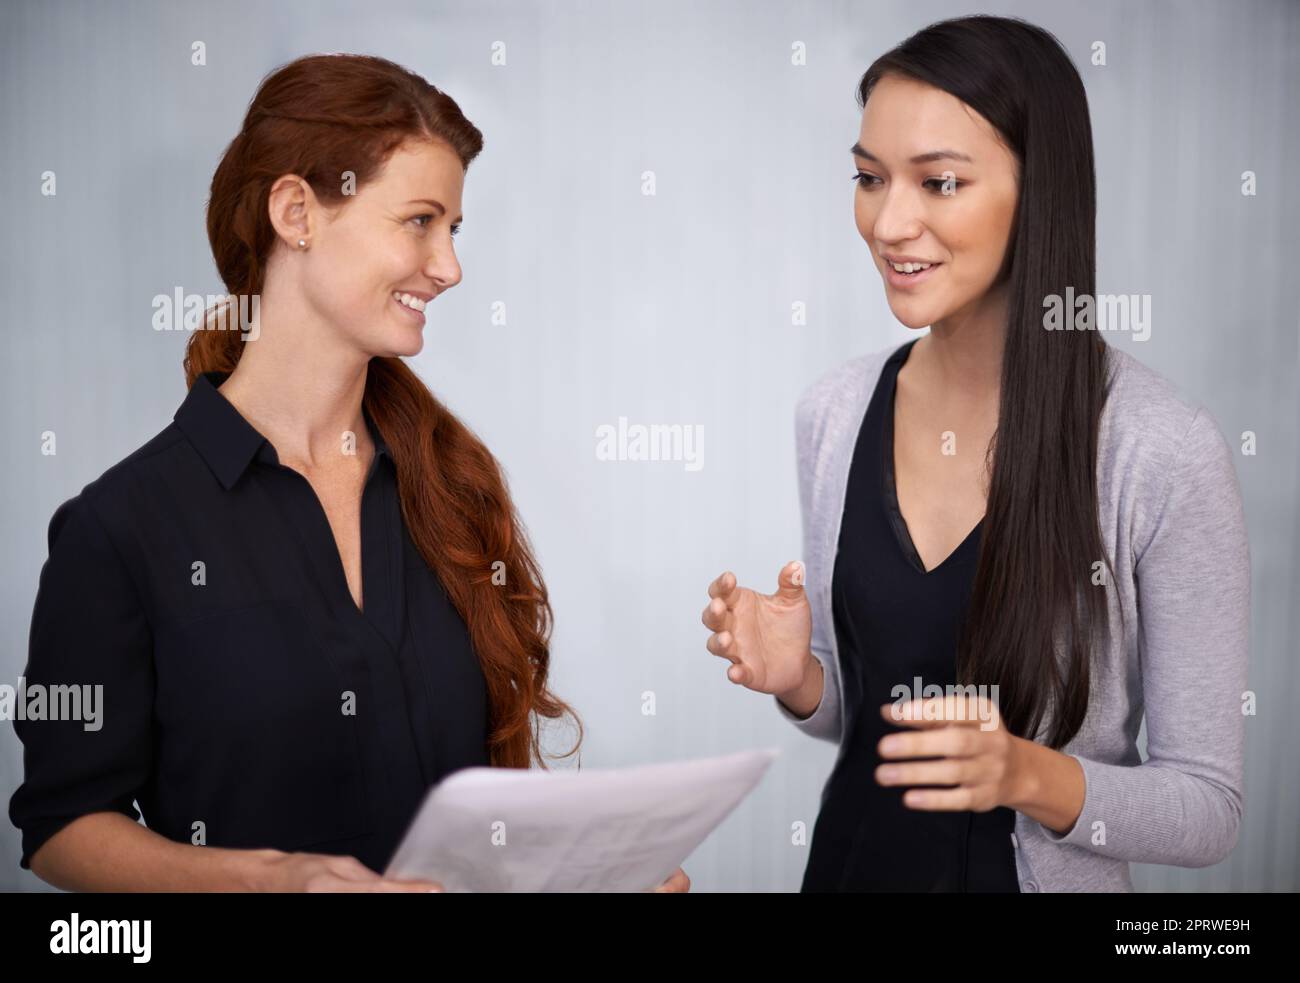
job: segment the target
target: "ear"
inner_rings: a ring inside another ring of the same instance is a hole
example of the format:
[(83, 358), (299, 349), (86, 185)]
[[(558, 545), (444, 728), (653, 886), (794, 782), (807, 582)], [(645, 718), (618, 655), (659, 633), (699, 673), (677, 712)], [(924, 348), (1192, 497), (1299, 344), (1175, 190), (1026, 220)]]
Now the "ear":
[(315, 193), (307, 182), (296, 174), (286, 174), (277, 179), (270, 190), (268, 201), (269, 218), (278, 236), (291, 251), (299, 251), (299, 240), (311, 242), (312, 234), (316, 229), (319, 206)]

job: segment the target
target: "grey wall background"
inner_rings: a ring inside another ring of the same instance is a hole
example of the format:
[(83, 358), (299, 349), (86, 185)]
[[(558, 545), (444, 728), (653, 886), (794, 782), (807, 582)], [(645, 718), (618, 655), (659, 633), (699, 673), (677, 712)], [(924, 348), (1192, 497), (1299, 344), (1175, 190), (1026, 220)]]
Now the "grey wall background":
[[(807, 853), (789, 842), (792, 822), (812, 823), (835, 748), (800, 736), (763, 697), (730, 685), (699, 621), (708, 581), (726, 567), (763, 591), (800, 548), (792, 426), (794, 399), (819, 373), (854, 355), (904, 340), (852, 221), (849, 146), (857, 136), (856, 80), (874, 57), (927, 22), (977, 10), (949, 2), (382, 3), (6, 2), (0, 15), (0, 183), (6, 230), (0, 261), (7, 326), (3, 334), (3, 475), (0, 680), (17, 685), (49, 519), (57, 505), (165, 426), (184, 396), (183, 334), (152, 331), (150, 298), (175, 290), (221, 293), (204, 236), (204, 206), (212, 171), (262, 76), (292, 58), (319, 50), (376, 53), (409, 66), (452, 94), (487, 139), (466, 183), (462, 284), (431, 308), (424, 351), (411, 364), (502, 459), (540, 556), (556, 610), (554, 687), (581, 711), (587, 728), (583, 767), (626, 766), (779, 744), (785, 751), (759, 789), (686, 864), (696, 890), (795, 891)], [(1099, 178), (1099, 292), (1152, 294), (1152, 338), (1110, 337), (1210, 409), (1231, 444), (1255, 430), (1259, 454), (1237, 459), (1251, 535), (1254, 598), (1251, 682), (1260, 710), (1248, 723), (1246, 818), (1235, 853), (1213, 869), (1134, 867), (1140, 889), (1295, 890), (1300, 879), (1296, 703), (1300, 327), (1295, 296), (1300, 6), (1283, 3), (987, 3), (978, 11), (1021, 15), (1054, 31), (1079, 65), (1091, 99)], [(595, 427), (629, 421), (704, 425), (704, 467), (596, 460)], [(19, 835), (0, 821), (0, 889), (45, 889), (18, 865)], [(21, 779), (21, 750), (9, 721), (0, 721), (0, 795), (6, 801)], [(58, 456), (40, 454), (41, 431), (58, 433)], [(1258, 174), (1258, 196), (1241, 196), (1242, 171)], [(1107, 43), (1107, 66), (1088, 64), (1093, 41)], [(45, 170), (57, 172), (57, 197), (40, 195)], [(190, 65), (192, 42), (206, 42), (207, 66)], [(808, 324), (791, 325), (792, 302), (807, 303)], [(644, 170), (656, 172), (657, 195), (640, 194)], [(507, 325), (490, 324), (495, 301), (506, 303)], [(791, 65), (793, 43), (806, 44), (807, 65)], [(643, 692), (656, 694), (657, 714), (641, 714)], [(504, 42), (507, 65), (491, 64), (493, 43)]]

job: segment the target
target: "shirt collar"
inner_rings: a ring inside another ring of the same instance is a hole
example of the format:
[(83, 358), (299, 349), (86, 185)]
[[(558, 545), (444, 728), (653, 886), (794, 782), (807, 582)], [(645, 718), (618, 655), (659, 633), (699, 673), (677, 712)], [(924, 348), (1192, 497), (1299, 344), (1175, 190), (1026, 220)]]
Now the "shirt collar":
[[(212, 371), (199, 374), (173, 419), (227, 491), (232, 488), (254, 460), (279, 465), (278, 456), (271, 442), (252, 426), (216, 388), (229, 376), (228, 372)], [(376, 456), (387, 456), (391, 461), (391, 453), (368, 410), (363, 405), (362, 412), (376, 448)]]

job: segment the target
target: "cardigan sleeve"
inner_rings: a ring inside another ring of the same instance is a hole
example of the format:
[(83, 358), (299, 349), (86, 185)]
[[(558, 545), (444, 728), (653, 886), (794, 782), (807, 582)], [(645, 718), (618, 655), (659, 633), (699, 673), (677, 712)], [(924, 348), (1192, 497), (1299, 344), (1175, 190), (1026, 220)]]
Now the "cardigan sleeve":
[(815, 386), (797, 405), (795, 417), (795, 429), (805, 573), (805, 590), (811, 607), (812, 623), (811, 651), (823, 668), (823, 696), (816, 709), (807, 717), (799, 718), (774, 697), (779, 713), (808, 736), (839, 744), (842, 727), (842, 705), (839, 693), (838, 667), (828, 633), (833, 630), (828, 592), (823, 593), (822, 585), (830, 582), (829, 571), (823, 571), (822, 565), (833, 561), (833, 557), (825, 557), (815, 538), (818, 527), (815, 514), (814, 487), (817, 475), (816, 416), (818, 405)]
[[(24, 780), (10, 800), (9, 819), (23, 832), (20, 866), (29, 870), (31, 856), (52, 836), (75, 819), (91, 812), (117, 811), (138, 822), (139, 814), (132, 802), (150, 775), (153, 755), (151, 734), (154, 687), (151, 632), (135, 586), (108, 534), (84, 494), (65, 502), (55, 513), (49, 526), (49, 556), (42, 569), (31, 624), (25, 680), (27, 719), (15, 720), (15, 732), (24, 745)], [(52, 713), (57, 691), (63, 709), (78, 706), (71, 697), (80, 696), (80, 711)], [(30, 708), (42, 692), (46, 709), (36, 718)]]
[(1063, 834), (1043, 827), (1049, 842), (1070, 844), (1121, 860), (1201, 868), (1224, 860), (1235, 845), (1242, 815), (1245, 707), (1250, 609), (1250, 559), (1245, 519), (1232, 453), (1211, 416), (1198, 408), (1168, 479), (1164, 502), (1147, 545), (1135, 562), (1141, 682), (1148, 737), (1148, 759), (1135, 767), (1105, 763), (1075, 755), (1085, 774), (1086, 790), (1082, 810), (1073, 827)]

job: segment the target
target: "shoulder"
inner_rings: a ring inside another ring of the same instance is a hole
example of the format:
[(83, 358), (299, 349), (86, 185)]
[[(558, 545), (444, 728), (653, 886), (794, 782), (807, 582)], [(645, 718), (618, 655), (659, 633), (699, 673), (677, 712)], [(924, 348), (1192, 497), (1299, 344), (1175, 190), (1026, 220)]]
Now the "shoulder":
[(1108, 345), (1109, 388), (1099, 427), (1098, 465), (1101, 494), (1112, 499), (1131, 516), (1138, 545), (1149, 539), (1169, 500), (1195, 492), (1224, 493), (1219, 499), (1224, 507), (1232, 504), (1224, 498), (1239, 498), (1233, 454), (1215, 418), (1203, 404), (1187, 395), (1168, 379), (1127, 352)]
[(52, 516), (49, 527), (49, 546), (52, 550), (61, 530), (73, 519), (84, 536), (87, 530), (98, 529), (111, 542), (124, 542), (149, 501), (156, 498), (159, 489), (167, 487), (166, 473), (186, 445), (184, 434), (173, 422), (83, 486), (80, 492), (60, 504)]
[(1190, 454), (1201, 453), (1226, 443), (1216, 420), (1204, 405), (1187, 395), (1168, 379), (1127, 352), (1108, 345), (1109, 388), (1100, 423), (1099, 455), (1110, 462), (1160, 474), (1167, 474)]
[(853, 358), (824, 373), (802, 392), (796, 404), (796, 426), (798, 438), (802, 445), (824, 434), (828, 423), (835, 417), (865, 403), (869, 399), (885, 363), (901, 346), (896, 343), (885, 348)]
[(1201, 407), (1165, 377), (1122, 349), (1107, 344), (1108, 393), (1101, 420), (1103, 433), (1112, 439), (1132, 444), (1146, 443), (1149, 451), (1157, 451), (1172, 441), (1176, 442), (1188, 432)]

